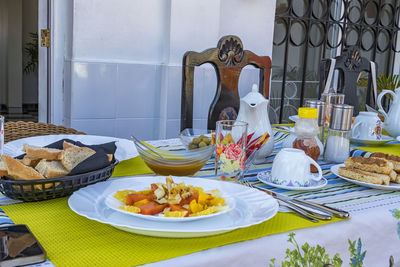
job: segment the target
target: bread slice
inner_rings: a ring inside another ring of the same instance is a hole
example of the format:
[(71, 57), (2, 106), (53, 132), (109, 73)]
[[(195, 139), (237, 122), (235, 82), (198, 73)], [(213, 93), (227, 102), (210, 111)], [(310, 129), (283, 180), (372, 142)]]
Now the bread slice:
[(61, 162), (62, 164), (68, 171), (69, 172), (80, 163), (82, 162), (96, 153), (93, 149), (86, 147), (70, 147), (62, 151), (61, 158)]
[(347, 168), (352, 168), (370, 172), (385, 174), (390, 174), (393, 169), (393, 164), (385, 159), (381, 158), (369, 157), (371, 158), (366, 158), (359, 156), (355, 156), (357, 157), (351, 157), (347, 159), (344, 163)]
[(20, 161), (24, 164), (28, 166), (34, 167), (38, 164), (41, 159), (33, 157), (31, 157), (27, 155), (25, 155), (23, 159)]
[(383, 158), (389, 161), (393, 164), (393, 168), (396, 172), (400, 172), (400, 156), (393, 155), (380, 152), (375, 152), (377, 153), (373, 153), (369, 156), (372, 157), (379, 158)]
[(25, 165), (21, 162), (18, 160), (6, 155), (3, 155), (2, 158), (5, 163), (7, 169), (8, 175), (6, 175), (10, 177), (17, 180), (35, 180), (44, 179), (46, 178), (34, 169), (30, 167)]
[(35, 168), (38, 172), (47, 178), (55, 178), (67, 176), (69, 172), (63, 166), (60, 161), (47, 161), (43, 159), (39, 162)]
[(23, 151), (30, 157), (42, 159), (53, 160), (57, 160), (59, 157), (62, 151), (62, 150), (50, 148), (44, 148), (36, 146), (25, 144), (24, 143), (23, 150)]
[(0, 177), (5, 176), (7, 176), (8, 173), (6, 165), (4, 161), (0, 158)]
[(80, 147), (66, 141), (63, 141), (63, 148), (64, 150), (68, 148), (72, 148), (70, 147), (74, 148), (78, 148)]
[(339, 175), (343, 176), (344, 177), (363, 182), (381, 185), (389, 185), (390, 183), (390, 177), (387, 175), (364, 171), (356, 169), (354, 169), (346, 167), (340, 167), (339, 170)]

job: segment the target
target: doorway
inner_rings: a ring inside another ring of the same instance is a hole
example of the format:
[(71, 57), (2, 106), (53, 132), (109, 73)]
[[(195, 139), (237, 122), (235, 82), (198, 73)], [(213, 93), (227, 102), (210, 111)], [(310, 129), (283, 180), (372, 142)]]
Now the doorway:
[(35, 122), (39, 121), (39, 105), (45, 105), (47, 108), (47, 100), (43, 103), (39, 99), (39, 62), (44, 62), (39, 59), (40, 36), (39, 27), (39, 12), (40, 0), (0, 0), (0, 113), (4, 116), (6, 121), (31, 121)]

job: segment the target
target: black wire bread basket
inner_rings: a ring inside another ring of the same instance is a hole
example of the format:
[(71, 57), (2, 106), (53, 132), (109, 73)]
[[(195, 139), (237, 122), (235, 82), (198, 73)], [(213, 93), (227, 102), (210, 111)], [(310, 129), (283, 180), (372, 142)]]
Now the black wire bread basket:
[(75, 191), (81, 188), (98, 182), (107, 180), (112, 174), (116, 165), (119, 163), (116, 159), (115, 161), (106, 167), (101, 169), (85, 173), (57, 178), (34, 180), (16, 180), (6, 177), (0, 178), (0, 192), (6, 196), (13, 199), (29, 202), (47, 200), (67, 196), (71, 194)]

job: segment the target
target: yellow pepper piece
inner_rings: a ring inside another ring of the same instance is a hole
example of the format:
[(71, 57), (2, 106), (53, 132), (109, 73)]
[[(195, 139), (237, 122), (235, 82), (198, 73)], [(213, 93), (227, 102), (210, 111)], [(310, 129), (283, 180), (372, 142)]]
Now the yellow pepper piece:
[(198, 204), (196, 200), (192, 200), (189, 205), (189, 209), (191, 212), (192, 213), (196, 213), (201, 211), (205, 209), (207, 207), (204, 205)]
[(185, 217), (188, 212), (189, 211), (168, 211), (164, 212), (165, 217)]
[(214, 198), (208, 194), (201, 192), (199, 193), (198, 202), (200, 204), (206, 205), (210, 204), (208, 202)]
[(140, 213), (140, 211), (141, 211), (139, 207), (131, 206), (120, 206), (119, 209), (127, 211), (134, 213)]
[(117, 199), (125, 204), (126, 204), (126, 199), (129, 194), (133, 194), (137, 192), (133, 190), (123, 190), (121, 191), (117, 191), (114, 196)]
[(149, 201), (148, 199), (144, 199), (139, 201), (138, 201), (134, 203), (134, 206), (139, 207), (150, 202)]
[(189, 216), (195, 217), (196, 216), (200, 216), (209, 215), (216, 212), (216, 208), (213, 206), (211, 207), (210, 207), (204, 210), (194, 213), (190, 214)]
[(210, 201), (209, 199), (208, 205), (211, 206), (220, 206), (225, 205), (225, 199), (221, 197), (213, 197)]

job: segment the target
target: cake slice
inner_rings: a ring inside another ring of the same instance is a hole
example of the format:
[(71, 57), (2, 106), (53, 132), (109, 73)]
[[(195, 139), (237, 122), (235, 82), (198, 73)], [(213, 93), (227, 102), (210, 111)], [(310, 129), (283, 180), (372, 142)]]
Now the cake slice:
[(388, 175), (364, 171), (358, 169), (354, 169), (346, 167), (340, 167), (339, 170), (339, 175), (348, 178), (362, 182), (375, 184), (380, 185), (389, 185), (390, 183), (390, 178)]
[(389, 161), (393, 164), (393, 168), (396, 172), (400, 172), (400, 156), (392, 155), (380, 152), (375, 152), (370, 155), (370, 157), (381, 158), (383, 158)]
[(60, 161), (47, 161), (43, 159), (39, 162), (35, 168), (42, 175), (47, 178), (55, 178), (67, 176), (69, 172), (63, 166)]
[(51, 160), (56, 160), (59, 158), (62, 151), (62, 150), (51, 148), (44, 148), (36, 146), (25, 144), (24, 143), (23, 150), (29, 157), (34, 158), (44, 159)]
[(80, 163), (82, 162), (96, 153), (93, 149), (86, 147), (70, 147), (62, 151), (61, 158), (61, 162), (62, 164), (68, 171), (69, 172)]
[(382, 158), (376, 158), (374, 157), (366, 158), (359, 156), (355, 156), (357, 157), (351, 157), (344, 161), (345, 166), (348, 168), (358, 169), (364, 171), (390, 175), (389, 174), (393, 171), (393, 164), (387, 160)]

